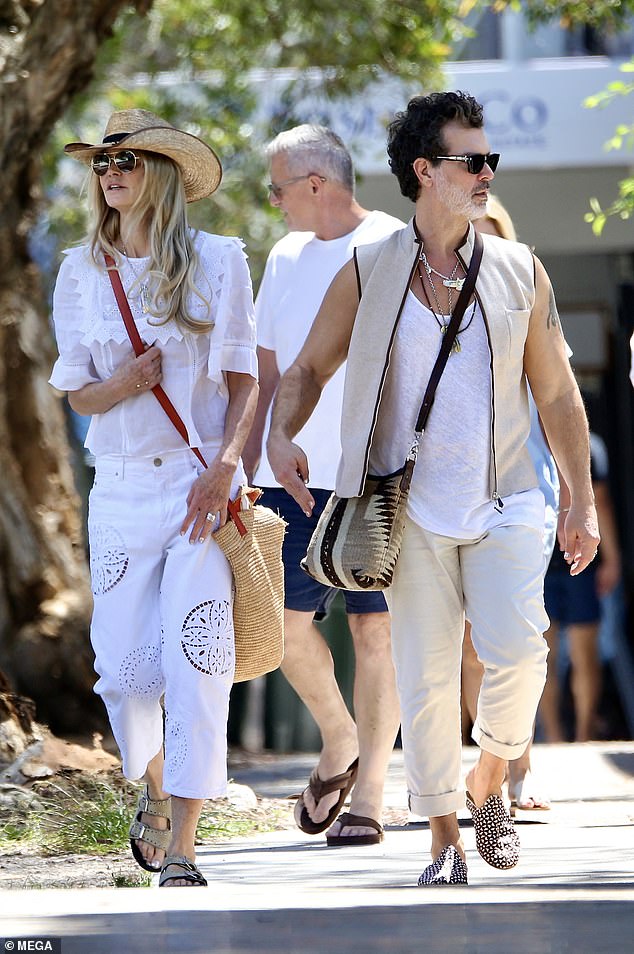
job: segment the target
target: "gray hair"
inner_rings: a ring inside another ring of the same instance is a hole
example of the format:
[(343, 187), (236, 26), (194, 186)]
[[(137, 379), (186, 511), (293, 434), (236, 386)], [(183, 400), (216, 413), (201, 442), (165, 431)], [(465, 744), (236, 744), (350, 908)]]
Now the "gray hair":
[(355, 186), (355, 176), (351, 156), (340, 137), (327, 127), (313, 124), (302, 124), (280, 133), (265, 147), (264, 154), (269, 161), (275, 156), (283, 154), (286, 158), (290, 176), (312, 173), (320, 174), (331, 180), (338, 182), (348, 191), (354, 194)]

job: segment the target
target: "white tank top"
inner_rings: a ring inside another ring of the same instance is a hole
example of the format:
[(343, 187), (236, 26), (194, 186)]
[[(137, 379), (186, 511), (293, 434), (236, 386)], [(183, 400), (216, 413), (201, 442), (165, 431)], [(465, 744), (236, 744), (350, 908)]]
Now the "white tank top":
[[(489, 494), (488, 480), (491, 449), (491, 390), (490, 351), (481, 309), (475, 303), (466, 309), (457, 338), (461, 350), (450, 355), (437, 389), (435, 399), (421, 443), (408, 501), (408, 513), (417, 524), (434, 533), (466, 540), (476, 539), (495, 525), (522, 524), (544, 529), (544, 497), (538, 489), (505, 497), (502, 508), (496, 508)], [(398, 328), (390, 360), (390, 373), (382, 399), (386, 412), (380, 416), (384, 430), (388, 421), (398, 421), (399, 431), (405, 425), (412, 434), (426, 388), (442, 339), (436, 316), (409, 291)], [(394, 442), (381, 432), (373, 445), (384, 448), (382, 457), (372, 452), (370, 463), (370, 473), (391, 474), (404, 464), (395, 458)]]

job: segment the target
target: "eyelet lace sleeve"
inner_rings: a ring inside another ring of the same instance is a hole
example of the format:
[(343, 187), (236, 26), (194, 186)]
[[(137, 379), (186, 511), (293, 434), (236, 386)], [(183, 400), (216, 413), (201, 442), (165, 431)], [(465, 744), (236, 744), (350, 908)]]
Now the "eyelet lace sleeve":
[(59, 355), (49, 380), (52, 385), (60, 390), (67, 391), (78, 390), (86, 385), (100, 380), (95, 368), (89, 349), (82, 342), (84, 332), (85, 314), (77, 271), (78, 260), (85, 253), (85, 249), (76, 249), (71, 251), (61, 264), (53, 296), (53, 320)]
[(244, 246), (240, 239), (213, 236), (214, 243), (206, 241), (200, 251), (202, 267), (210, 282), (212, 290), (212, 318), (215, 322), (211, 337), (208, 364), (208, 377), (222, 387), (224, 383), (223, 372), (237, 372), (247, 374), (257, 379), (256, 336), (252, 287)]

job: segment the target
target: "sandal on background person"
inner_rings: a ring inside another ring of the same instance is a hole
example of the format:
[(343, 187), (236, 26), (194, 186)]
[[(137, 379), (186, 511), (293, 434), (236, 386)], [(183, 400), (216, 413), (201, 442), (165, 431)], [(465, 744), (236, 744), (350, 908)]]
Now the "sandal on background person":
[[(136, 841), (142, 841), (165, 852), (168, 850), (172, 835), (171, 828), (171, 795), (164, 799), (151, 799), (147, 786), (139, 797), (136, 814), (130, 826), (129, 832), (131, 849), (134, 859), (144, 870), (154, 873), (160, 870), (163, 862), (150, 863), (145, 859)], [(167, 819), (167, 827), (163, 829), (154, 828), (142, 822), (143, 814)]]
[(517, 809), (524, 811), (541, 811), (550, 810), (551, 806), (549, 800), (544, 796), (539, 794), (539, 786), (536, 786), (532, 774), (529, 769), (521, 778), (514, 779), (510, 776), (508, 782), (508, 794), (511, 806), (511, 815)]

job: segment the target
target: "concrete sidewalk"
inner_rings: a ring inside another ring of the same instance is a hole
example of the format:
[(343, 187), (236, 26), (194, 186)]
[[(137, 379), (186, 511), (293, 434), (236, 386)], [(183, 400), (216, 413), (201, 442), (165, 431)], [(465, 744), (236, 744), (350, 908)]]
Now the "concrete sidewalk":
[[(465, 837), (470, 879), (469, 887), (422, 889), (415, 884), (429, 857), (430, 834), (427, 823), (388, 825), (383, 845), (367, 848), (327, 848), (323, 836), (310, 838), (295, 830), (239, 839), (199, 850), (198, 861), (210, 887), (184, 890), (111, 889), (76, 891), (0, 891), (0, 934), (5, 938), (60, 937), (62, 954), (93, 954), (179, 951), (183, 954), (238, 952), (301, 954), (339, 954), (343, 952), (469, 952), (475, 954), (548, 954), (566, 951), (618, 954), (634, 950), (634, 743), (535, 746), (534, 771), (552, 798), (551, 811), (517, 815), (523, 851), (519, 866), (505, 873), (488, 867), (476, 853), (473, 829), (465, 813)], [(282, 797), (303, 789), (316, 757), (303, 754), (261, 760), (234, 770), (233, 777), (269, 797)], [(386, 807), (406, 820), (402, 754), (395, 752), (389, 771)], [(464, 769), (468, 772), (477, 750), (466, 749)]]

